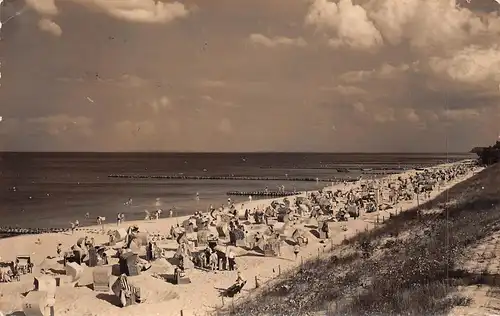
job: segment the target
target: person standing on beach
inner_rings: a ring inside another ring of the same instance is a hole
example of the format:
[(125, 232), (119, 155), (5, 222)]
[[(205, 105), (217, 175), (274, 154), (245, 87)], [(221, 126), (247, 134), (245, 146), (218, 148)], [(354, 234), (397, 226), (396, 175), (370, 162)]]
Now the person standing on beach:
[(230, 249), (228, 255), (229, 270), (232, 271), (235, 269), (236, 262), (235, 261), (235, 254), (232, 249)]
[(117, 225), (118, 227), (121, 223), (121, 213), (119, 213), (118, 212), (117, 217), (116, 221), (117, 219)]
[(62, 244), (60, 243), (58, 243), (56, 250), (58, 256), (59, 258), (62, 251)]
[(125, 221), (125, 214), (124, 213), (120, 213), (121, 223), (124, 223)]
[(90, 213), (88, 212), (86, 212), (85, 216), (86, 220), (90, 219)]
[(79, 227), (79, 222), (78, 218), (75, 222), (75, 228), (78, 229)]
[(75, 223), (71, 222), (70, 225), (71, 223), (71, 232), (73, 235), (75, 228)]
[(169, 212), (169, 215), (171, 219), (173, 216), (173, 209), (171, 208)]
[(298, 255), (300, 251), (300, 247), (297, 243), (294, 247), (294, 251), (295, 259), (299, 258), (298, 257)]

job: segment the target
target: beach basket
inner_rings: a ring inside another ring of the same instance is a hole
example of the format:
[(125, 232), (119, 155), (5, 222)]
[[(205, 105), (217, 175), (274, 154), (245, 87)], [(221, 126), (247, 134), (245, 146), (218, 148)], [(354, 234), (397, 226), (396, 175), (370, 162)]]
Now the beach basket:
[(56, 279), (50, 276), (46, 275), (42, 275), (34, 278), (34, 290), (37, 291), (43, 292), (46, 297), (54, 298), (56, 293), (57, 286), (56, 283)]
[(82, 266), (75, 262), (70, 262), (65, 265), (66, 274), (69, 278), (70, 283), (74, 283), (76, 284), (81, 277), (83, 273), (84, 268)]
[(23, 300), (22, 309), (25, 316), (55, 316), (54, 307), (54, 300), (47, 296), (47, 293), (43, 291), (30, 291)]
[(26, 256), (22, 255), (24, 256), (18, 256), (16, 257), (16, 261), (17, 269), (20, 274), (27, 274), (32, 272), (31, 256)]
[(111, 266), (98, 266), (100, 267), (95, 267), (93, 271), (93, 290), (96, 292), (104, 292), (106, 293), (110, 291), (110, 286), (111, 270)]

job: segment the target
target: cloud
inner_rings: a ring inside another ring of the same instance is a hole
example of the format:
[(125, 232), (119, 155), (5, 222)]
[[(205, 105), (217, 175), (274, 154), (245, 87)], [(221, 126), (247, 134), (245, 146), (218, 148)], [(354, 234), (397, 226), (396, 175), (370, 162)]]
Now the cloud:
[(320, 90), (327, 91), (331, 91), (336, 92), (342, 95), (350, 96), (357, 95), (362, 95), (367, 93), (364, 89), (358, 87), (352, 86), (336, 85), (338, 86), (332, 87), (326, 87), (324, 86), (320, 87)]
[(448, 109), (441, 112), (440, 116), (448, 120), (455, 121), (466, 121), (478, 119), (481, 116), (480, 111), (473, 109)]
[[(179, 2), (173, 2), (169, 3), (153, 0), (120, 0), (116, 1), (104, 0), (68, 0), (68, 1), (80, 4), (91, 9), (97, 10), (117, 19), (130, 22), (147, 23), (167, 23), (179, 18), (184, 18), (188, 16), (189, 12), (185, 5)], [(54, 0), (28, 0), (27, 5), (42, 15), (56, 15), (59, 11)]]
[(201, 98), (205, 103), (209, 103), (217, 106), (226, 107), (239, 107), (233, 102), (216, 99), (209, 95), (202, 95)]
[(16, 135), (20, 136), (29, 134), (32, 135), (48, 136), (53, 137), (74, 136), (76, 135), (88, 137), (93, 136), (93, 119), (85, 116), (72, 116), (65, 114), (56, 114), (47, 116), (27, 118), (26, 119), (12, 118), (6, 118), (0, 125), (0, 134), (8, 135)]
[(115, 80), (111, 80), (111, 82), (127, 87), (135, 88), (137, 87), (141, 87), (146, 85), (149, 83), (148, 80), (142, 78), (138, 76), (130, 74), (123, 74), (119, 79)]
[(129, 107), (141, 109), (141, 113), (145, 114), (144, 109), (145, 111), (148, 107), (153, 113), (158, 114), (165, 110), (173, 110), (173, 105), (170, 99), (166, 96), (161, 96), (161, 97), (139, 101), (131, 102), (127, 103)]
[(420, 116), (417, 114), (415, 109), (411, 108), (405, 108), (401, 111), (403, 112), (403, 117), (408, 121), (414, 123), (416, 123), (420, 121)]
[(494, 81), (498, 85), (500, 82), (500, 47), (497, 43), (492, 46), (487, 48), (483, 48), (476, 46), (468, 46), (461, 50), (452, 53), (446, 57), (434, 57), (430, 58), (429, 63), (430, 68), (438, 75), (444, 75), (455, 81), (472, 84), (479, 83), (486, 81)]
[(227, 86), (226, 82), (218, 80), (202, 80), (200, 84), (202, 87), (211, 88), (218, 88)]
[(360, 113), (365, 113), (366, 111), (366, 109), (363, 103), (359, 102), (357, 102), (352, 105), (355, 111), (359, 112)]
[(227, 118), (223, 118), (219, 123), (217, 127), (217, 128), (220, 132), (228, 134), (232, 132), (233, 128), (232, 127), (231, 121)]
[(383, 63), (381, 66), (376, 69), (366, 70), (360, 70), (345, 72), (339, 76), (339, 80), (348, 83), (357, 83), (373, 79), (391, 79), (395, 78), (403, 73), (407, 72), (411, 68), (407, 64), (403, 64), (396, 66), (391, 65), (387, 63)]
[(55, 4), (55, 0), (26, 0), (26, 2), (27, 6), (33, 9), (39, 13), (43, 15), (48, 15), (50, 16), (55, 15), (59, 13), (59, 11)]
[(379, 108), (375, 114), (374, 115), (374, 120), (379, 123), (382, 123), (393, 122), (396, 120), (394, 108), (388, 107), (384, 107), (386, 108)]
[(383, 44), (382, 36), (373, 23), (368, 17), (364, 8), (359, 5), (354, 5), (351, 0), (342, 0), (338, 3), (331, 2), (326, 0), (315, 0), (311, 6), (308, 14), (306, 18), (306, 23), (310, 25), (314, 25), (321, 29), (332, 31), (337, 34), (334, 39), (330, 39), (329, 44), (334, 47), (347, 46), (353, 49), (361, 50), (378, 47)]
[(390, 0), (369, 0), (360, 5), (353, 4), (352, 0), (341, 0), (337, 3), (326, 0), (313, 0), (305, 19), (306, 24), (333, 35), (329, 40), (329, 44), (336, 47), (343, 46), (359, 50), (370, 50), (385, 45), (397, 46), (406, 40), (413, 48), (426, 51), (453, 47), (467, 43), (472, 39), (479, 39), (485, 36), (496, 37), (500, 31), (500, 22), (495, 15), (478, 15), (465, 8), (458, 8), (452, 0), (402, 0), (398, 1)]
[(302, 37), (296, 38), (291, 38), (279, 36), (271, 38), (264, 36), (266, 35), (258, 34), (254, 33), (249, 36), (249, 39), (252, 43), (262, 45), (266, 47), (272, 48), (280, 46), (292, 46), (303, 47), (307, 45), (307, 43)]
[(70, 83), (81, 83), (90, 82), (100, 84), (106, 84), (124, 88), (139, 88), (147, 86), (152, 85), (151, 81), (132, 74), (123, 74), (115, 78), (103, 78), (100, 76), (96, 78), (94, 74), (91, 76), (67, 77), (58, 77), (54, 80), (61, 82)]
[(165, 109), (172, 109), (172, 105), (168, 97), (164, 96), (163, 96), (156, 100), (153, 100), (150, 104), (153, 109), (154, 112), (157, 113), (162, 110)]
[(42, 117), (31, 118), (26, 120), (27, 126), (40, 130), (49, 134), (53, 136), (58, 136), (68, 132), (76, 132), (86, 136), (90, 136), (93, 134), (92, 129), (93, 120), (90, 118), (82, 116), (78, 116), (74, 117), (64, 114), (55, 115)]
[(59, 25), (52, 21), (44, 18), (39, 21), (38, 26), (40, 30), (50, 33), (55, 36), (60, 36), (62, 35), (62, 31)]

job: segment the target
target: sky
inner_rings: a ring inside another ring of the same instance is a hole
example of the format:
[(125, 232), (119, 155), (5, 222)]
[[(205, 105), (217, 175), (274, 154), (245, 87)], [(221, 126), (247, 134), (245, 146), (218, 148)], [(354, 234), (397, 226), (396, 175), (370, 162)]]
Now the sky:
[(493, 0), (398, 0), (188, 0), (176, 2), (152, 0), (4, 0), (1, 14), (2, 22), (0, 98), (0, 151), (226, 151), (413, 152), (465, 152), (476, 146), (489, 145), (498, 138), (500, 130), (500, 4)]

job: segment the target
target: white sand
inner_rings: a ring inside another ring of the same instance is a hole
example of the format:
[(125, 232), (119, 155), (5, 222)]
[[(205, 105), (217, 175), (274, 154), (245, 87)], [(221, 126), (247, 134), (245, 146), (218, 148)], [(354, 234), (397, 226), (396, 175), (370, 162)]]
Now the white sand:
[[(131, 278), (135, 284), (139, 285), (146, 301), (142, 304), (121, 308), (108, 301), (117, 302), (113, 294), (101, 294), (94, 292), (86, 285), (92, 283), (92, 268), (87, 268), (81, 281), (82, 286), (74, 288), (58, 288), (56, 296), (56, 315), (77, 315), (81, 316), (92, 315), (114, 315), (119, 312), (121, 316), (130, 315), (163, 315), (181, 315), (181, 309), (184, 316), (193, 315), (203, 315), (223, 303), (216, 288), (226, 288), (232, 285), (236, 279), (236, 271), (206, 272), (196, 269), (190, 272), (191, 284), (183, 285), (174, 285), (150, 276), (152, 272), (169, 274), (173, 272), (173, 267), (162, 259), (154, 262), (151, 270)], [(108, 236), (90, 231), (100, 231), (99, 225), (76, 231), (73, 235), (65, 233), (20, 236), (0, 240), (0, 261), (14, 260), (16, 255), (31, 255), (35, 265), (35, 275), (38, 271), (37, 266), (48, 256), (56, 256), (56, 245), (60, 242), (66, 248), (74, 244), (79, 237), (94, 237), (97, 243), (108, 242)], [(282, 257), (245, 256), (237, 257), (237, 264), (243, 276), (249, 281), (238, 299), (255, 289), (255, 275), (259, 278), (260, 284), (278, 275), (279, 271), (283, 272), (300, 264), (301, 258), (295, 261), (292, 246), (285, 244), (282, 248)], [(331, 239), (323, 243), (312, 235), (307, 246), (302, 249), (300, 255), (304, 261), (339, 243), (347, 236), (351, 236), (362, 230), (373, 228), (376, 216), (388, 218), (389, 213), (384, 210), (369, 214), (364, 214), (356, 220), (350, 219), (346, 222), (335, 223)], [(0, 311), (4, 313), (22, 310), (22, 293), (33, 289), (33, 275), (23, 275), (20, 282), (0, 283)], [(167, 218), (156, 221), (137, 221), (124, 223), (120, 226), (125, 228), (134, 224), (151, 233), (160, 232), (167, 235), (171, 226), (182, 222), (188, 216), (180, 218)], [(251, 209), (258, 205), (267, 205), (274, 199), (245, 202), (244, 208)], [(416, 206), (416, 201), (399, 203), (396, 209), (404, 211)], [(342, 184), (327, 188), (346, 190), (356, 184), (350, 184), (346, 187)], [(471, 176), (471, 173), (465, 177), (447, 184), (441, 191)], [(177, 246), (176, 241), (170, 241), (171, 249), (168, 254), (172, 256)], [(105, 224), (105, 230), (117, 228), (116, 224)], [(340, 225), (345, 225), (348, 231), (342, 231)], [(433, 199), (439, 192), (435, 191), (431, 194)], [(226, 299), (225, 304), (231, 304), (230, 299)], [(315, 220), (311, 220), (312, 226), (317, 224)], [(35, 243), (39, 237), (41, 245)], [(396, 174), (388, 177), (393, 178), (400, 175)], [(409, 171), (404, 174), (416, 173)]]

